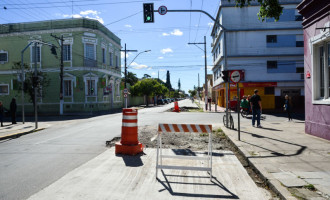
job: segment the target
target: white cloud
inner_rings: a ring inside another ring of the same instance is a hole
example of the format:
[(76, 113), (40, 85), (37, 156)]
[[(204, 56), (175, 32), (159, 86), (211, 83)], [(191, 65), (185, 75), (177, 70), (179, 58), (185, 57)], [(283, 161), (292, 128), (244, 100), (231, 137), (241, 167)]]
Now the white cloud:
[(177, 36), (182, 36), (183, 34), (183, 32), (178, 29), (174, 29), (172, 32), (168, 33), (162, 33), (162, 36), (168, 36), (172, 35)]
[(174, 51), (170, 48), (164, 48), (166, 49), (162, 49), (161, 52), (163, 54), (170, 53)]
[(166, 80), (164, 79), (161, 80), (164, 82), (166, 82)]
[(182, 32), (178, 29), (174, 29), (174, 31), (170, 33), (172, 34), (170, 35), (181, 36), (183, 35), (183, 32)]
[(150, 67), (146, 70), (152, 70), (152, 67)]
[(126, 24), (125, 27), (130, 28), (132, 27), (132, 25)]
[[(125, 58), (125, 54), (122, 50), (121, 53), (121, 58)], [(126, 58), (130, 57), (130, 54), (132, 53), (126, 53)]]
[(207, 65), (207, 69), (210, 70), (214, 67), (211, 65)]
[(163, 59), (165, 58), (161, 56), (159, 57), (157, 58), (159, 59)]
[(135, 62), (131, 63), (130, 67), (131, 65), (133, 69), (144, 69), (149, 67), (147, 65), (139, 64)]
[(101, 13), (95, 10), (87, 10), (85, 11), (81, 11), (80, 14), (83, 15), (87, 15), (91, 14), (95, 16)]
[(214, 24), (213, 22), (209, 22), (207, 25), (211, 28), (215, 25)]
[(158, 74), (156, 72), (152, 72), (152, 73), (150, 74), (154, 76)]
[(164, 69), (160, 69), (159, 71), (163, 72), (167, 70)]
[(78, 14), (68, 15), (70, 14), (63, 14), (62, 17), (67, 18), (81, 18), (85, 17), (85, 18), (97, 20), (101, 23), (104, 24), (104, 22), (103, 18), (102, 18), (98, 15), (102, 13), (94, 10), (85, 10), (87, 11), (82, 11)]

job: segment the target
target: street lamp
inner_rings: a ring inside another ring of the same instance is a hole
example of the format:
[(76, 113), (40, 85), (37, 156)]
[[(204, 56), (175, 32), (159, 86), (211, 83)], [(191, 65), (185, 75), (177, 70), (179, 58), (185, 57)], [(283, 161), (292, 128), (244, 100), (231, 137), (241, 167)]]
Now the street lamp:
[[(143, 51), (137, 54), (134, 58), (127, 67), (126, 64), (126, 51), (125, 54), (125, 87), (126, 89), (127, 77), (127, 69), (131, 64), (140, 54), (145, 53), (150, 51), (152, 50), (147, 50)], [(125, 108), (127, 108), (127, 97), (125, 97)], [(126, 50), (126, 45), (125, 47), (125, 52)]]
[(147, 50), (143, 51), (137, 54), (127, 67), (128, 68), (131, 64), (139, 55), (143, 53), (149, 52), (152, 50)]

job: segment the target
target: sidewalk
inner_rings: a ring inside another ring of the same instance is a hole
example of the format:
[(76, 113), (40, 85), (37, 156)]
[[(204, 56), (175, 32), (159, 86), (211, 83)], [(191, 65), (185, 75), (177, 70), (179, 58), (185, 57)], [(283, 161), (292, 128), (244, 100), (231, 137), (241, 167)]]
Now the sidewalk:
[[(300, 197), (307, 199), (330, 199), (330, 141), (319, 138), (306, 134), (304, 130), (304, 121), (298, 120), (291, 122), (287, 122), (285, 117), (281, 117), (269, 115), (264, 115), (265, 119), (261, 121), (262, 128), (258, 128), (252, 127), (251, 118), (241, 118), (241, 141), (238, 140), (238, 131), (225, 128), (222, 124), (222, 128), (232, 142), (238, 149), (241, 155), (246, 158), (250, 166), (258, 172), (272, 190), (279, 194), (282, 199), (297, 199), (294, 197)], [(314, 187), (318, 190), (314, 192), (304, 188), (308, 185)], [(235, 129), (237, 129), (237, 114), (233, 113), (235, 125)]]
[(21, 122), (17, 122), (17, 124), (12, 124), (9, 122), (4, 122), (4, 127), (0, 127), (0, 140), (3, 140), (15, 137), (18, 137), (26, 134), (44, 129), (50, 126), (50, 124), (43, 122), (39, 122), (38, 125), (38, 129), (35, 129), (35, 123), (33, 122), (25, 122), (25, 124), (24, 124)]

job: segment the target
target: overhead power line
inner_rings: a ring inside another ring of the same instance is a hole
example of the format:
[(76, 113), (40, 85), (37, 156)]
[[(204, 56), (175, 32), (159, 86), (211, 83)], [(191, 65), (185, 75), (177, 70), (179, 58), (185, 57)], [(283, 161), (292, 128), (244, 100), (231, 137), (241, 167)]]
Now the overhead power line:
[[(146, 1), (136, 0), (138, 1), (134, 1), (116, 2), (98, 3), (79, 4), (74, 4), (74, 6), (96, 6), (109, 5), (126, 4), (139, 3), (144, 2)], [(7, 9), (11, 9), (11, 10), (15, 9), (20, 10), (25, 9), (23, 10), (32, 9), (50, 8), (59, 7), (68, 7), (68, 5), (63, 5), (63, 1), (61, 6), (61, 4), (59, 5), (41, 6), (30, 7), (28, 8), (13, 7), (7, 6), (10, 4), (6, 4)], [(32, 5), (30, 4), (19, 4), (22, 5)], [(163, 1), (161, 0), (153, 0), (156, 1)], [(53, 3), (49, 3), (47, 4), (51, 4)]]

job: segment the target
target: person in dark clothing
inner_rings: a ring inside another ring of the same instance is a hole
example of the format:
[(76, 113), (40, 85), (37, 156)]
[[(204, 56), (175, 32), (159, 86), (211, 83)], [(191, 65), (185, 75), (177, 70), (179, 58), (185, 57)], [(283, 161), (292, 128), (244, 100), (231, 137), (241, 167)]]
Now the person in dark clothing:
[(291, 98), (287, 95), (286, 94), (285, 99), (284, 110), (287, 112), (288, 116), (288, 121), (292, 121), (292, 115), (291, 117), (292, 111), (292, 107)]
[(254, 95), (252, 96), (250, 101), (250, 105), (252, 109), (252, 126), (255, 126), (255, 120), (257, 120), (257, 126), (258, 128), (262, 128), (260, 122), (260, 116), (262, 109), (261, 101), (261, 97), (258, 95), (258, 91), (256, 88), (254, 91)]
[(16, 124), (16, 112), (17, 108), (16, 99), (14, 98), (12, 98), (12, 100), (10, 104), (10, 110), (12, 122), (12, 124)]
[(3, 105), (1, 101), (0, 102), (0, 117), (1, 127), (3, 127), (3, 123), (4, 111)]

